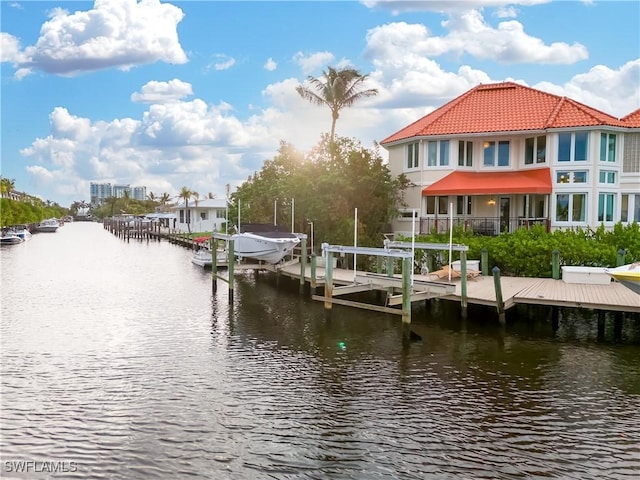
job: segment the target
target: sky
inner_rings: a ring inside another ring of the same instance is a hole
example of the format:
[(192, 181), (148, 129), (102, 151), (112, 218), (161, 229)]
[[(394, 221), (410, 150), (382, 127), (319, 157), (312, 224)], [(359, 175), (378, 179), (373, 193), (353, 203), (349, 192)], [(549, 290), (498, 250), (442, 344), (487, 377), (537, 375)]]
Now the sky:
[(176, 196), (183, 186), (205, 197), (210, 193), (224, 199), (227, 184), (232, 191), (275, 155), (282, 141), (308, 152), (332, 126), (329, 108), (309, 104), (295, 90), (310, 77), (321, 77), (328, 66), (354, 68), (368, 77), (363, 88), (377, 88), (378, 94), (342, 111), (336, 126), (336, 134), (357, 139), (368, 148), (480, 83), (512, 81), (581, 102), (620, 118), (640, 107), (640, 1), (469, 0), (397, 1), (218, 1), (98, 0), (94, 2), (0, 0), (1, 113), (1, 176), (15, 180), (16, 189), (68, 207), (74, 201), (90, 201), (90, 182), (147, 186), (147, 194)]

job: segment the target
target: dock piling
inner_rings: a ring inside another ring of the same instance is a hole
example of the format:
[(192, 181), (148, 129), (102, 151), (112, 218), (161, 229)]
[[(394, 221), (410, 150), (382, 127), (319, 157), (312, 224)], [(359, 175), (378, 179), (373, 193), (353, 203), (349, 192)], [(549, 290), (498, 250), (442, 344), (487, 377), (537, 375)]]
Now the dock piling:
[(499, 318), (499, 322), (502, 324), (505, 323), (505, 312), (501, 286), (500, 275), (500, 270), (496, 265), (492, 270), (494, 281), (494, 285), (496, 297), (496, 306)]

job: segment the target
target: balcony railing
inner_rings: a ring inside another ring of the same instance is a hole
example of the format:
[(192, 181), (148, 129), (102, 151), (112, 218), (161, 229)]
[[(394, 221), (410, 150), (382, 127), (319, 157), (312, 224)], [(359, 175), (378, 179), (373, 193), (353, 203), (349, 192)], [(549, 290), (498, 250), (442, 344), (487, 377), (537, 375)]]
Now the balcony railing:
[[(504, 232), (512, 232), (518, 229), (528, 229), (536, 225), (543, 225), (548, 232), (550, 229), (550, 222), (548, 218), (544, 217), (535, 218), (515, 217), (504, 218), (500, 217), (485, 217), (459, 218), (453, 217), (453, 224), (454, 228), (461, 227), (466, 231), (472, 231), (479, 235), (484, 235), (495, 236)], [(445, 233), (449, 231), (451, 218), (447, 217), (441, 218), (420, 218), (419, 233), (425, 235), (431, 233), (435, 230), (439, 233)]]

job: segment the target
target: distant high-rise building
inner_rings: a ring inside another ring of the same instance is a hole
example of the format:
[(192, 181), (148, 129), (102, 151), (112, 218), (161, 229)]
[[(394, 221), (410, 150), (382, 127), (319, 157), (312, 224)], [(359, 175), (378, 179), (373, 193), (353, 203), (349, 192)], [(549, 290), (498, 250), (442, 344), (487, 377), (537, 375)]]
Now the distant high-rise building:
[(138, 200), (142, 201), (146, 200), (146, 186), (140, 186), (138, 187), (133, 187), (132, 192), (132, 197), (136, 200)]
[(109, 183), (93, 183), (93, 181), (90, 185), (90, 203), (93, 205), (98, 205), (103, 202), (107, 198), (113, 196), (112, 189), (112, 185)]
[(146, 186), (131, 187), (127, 184), (112, 185), (111, 183), (98, 183), (90, 182), (90, 196), (92, 205), (99, 205), (105, 200), (110, 197), (123, 198), (126, 191), (130, 198), (143, 201), (146, 200)]

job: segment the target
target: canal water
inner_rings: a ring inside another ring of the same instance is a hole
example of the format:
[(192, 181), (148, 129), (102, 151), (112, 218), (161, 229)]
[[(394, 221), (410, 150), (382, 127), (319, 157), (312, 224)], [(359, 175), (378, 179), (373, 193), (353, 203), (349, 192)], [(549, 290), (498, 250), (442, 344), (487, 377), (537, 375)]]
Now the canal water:
[(272, 274), (238, 274), (234, 299), (230, 305), (225, 283), (212, 295), (211, 274), (190, 263), (190, 252), (167, 242), (122, 241), (94, 223), (70, 223), (51, 234), (37, 234), (26, 244), (1, 248), (1, 347), (0, 474), (1, 478), (164, 479), (190, 478), (227, 479), (614, 479), (638, 478), (640, 471), (640, 326), (635, 318), (624, 318), (621, 327), (608, 317), (603, 331), (589, 314), (564, 312), (555, 328), (547, 310), (511, 312), (503, 329), (490, 309), (472, 309), (466, 322), (458, 318), (456, 305), (444, 300), (414, 307), (413, 324), (423, 341), (403, 342), (399, 317), (337, 306), (328, 320), (322, 304), (298, 293), (298, 284), (282, 279), (278, 287)]

